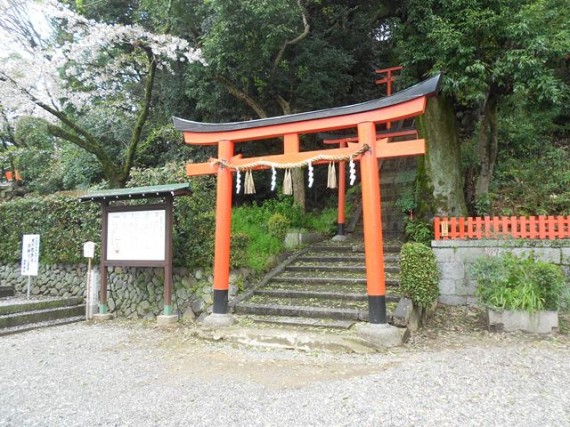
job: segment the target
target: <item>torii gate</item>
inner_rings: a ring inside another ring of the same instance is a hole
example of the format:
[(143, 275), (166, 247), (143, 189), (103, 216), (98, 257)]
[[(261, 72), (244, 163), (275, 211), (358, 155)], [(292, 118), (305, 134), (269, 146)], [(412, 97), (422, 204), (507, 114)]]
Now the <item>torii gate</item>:
[[(214, 296), (213, 315), (226, 315), (228, 308), (228, 296), (230, 265), (230, 249), (232, 202), (232, 173), (240, 170), (267, 169), (276, 164), (315, 164), (349, 158), (360, 161), (364, 230), (365, 260), (369, 309), (369, 322), (374, 325), (387, 323), (386, 312), (380, 186), (378, 159), (425, 154), (425, 140), (419, 139), (397, 142), (388, 142), (388, 138), (377, 139), (376, 124), (392, 122), (424, 114), (428, 97), (436, 94), (441, 76), (437, 75), (405, 90), (384, 98), (354, 105), (250, 121), (218, 124), (194, 122), (174, 117), (175, 128), (182, 132), (186, 143), (194, 145), (218, 145), (218, 158), (205, 163), (187, 165), (187, 176), (217, 175), (215, 246), (214, 273)], [(300, 151), (299, 135), (303, 134), (350, 128), (357, 128), (357, 142), (347, 141), (347, 147), (304, 152)], [(234, 145), (239, 142), (282, 137), (284, 147), (283, 154), (249, 158), (234, 154)]]

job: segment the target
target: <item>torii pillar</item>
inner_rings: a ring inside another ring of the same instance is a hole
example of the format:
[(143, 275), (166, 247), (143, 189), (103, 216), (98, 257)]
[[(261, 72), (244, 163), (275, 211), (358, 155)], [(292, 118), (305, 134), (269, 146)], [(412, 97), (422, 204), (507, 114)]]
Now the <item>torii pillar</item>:
[[(206, 163), (186, 165), (188, 176), (216, 174), (218, 178), (217, 192), (214, 275), (214, 310), (208, 323), (214, 326), (223, 326), (232, 322), (227, 312), (229, 283), (232, 185), (232, 171), (236, 169), (266, 169), (276, 164), (327, 164), (331, 159), (350, 158), (361, 162), (361, 176), (367, 285), (370, 324), (387, 326), (385, 296), (385, 286), (378, 159), (425, 154), (425, 140), (419, 139), (390, 143), (387, 138), (377, 139), (376, 124), (387, 123), (424, 114), (428, 96), (436, 94), (440, 76), (436, 76), (392, 96), (356, 105), (237, 123), (213, 124), (195, 122), (174, 118), (175, 127), (182, 132), (186, 143), (198, 145), (218, 145), (218, 158)], [(351, 144), (346, 148), (337, 148), (307, 152), (301, 151), (298, 143), (300, 134), (354, 128), (358, 131), (358, 142)], [(282, 136), (284, 143), (283, 154), (249, 158), (233, 155), (234, 144), (263, 139), (273, 139)]]

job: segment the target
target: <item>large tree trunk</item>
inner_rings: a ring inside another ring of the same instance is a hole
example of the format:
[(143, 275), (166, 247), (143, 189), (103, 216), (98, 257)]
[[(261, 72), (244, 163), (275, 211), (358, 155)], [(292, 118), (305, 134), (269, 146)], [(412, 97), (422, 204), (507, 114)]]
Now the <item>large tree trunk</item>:
[(454, 111), (451, 100), (441, 95), (441, 96), (429, 98), (425, 114), (417, 119), (417, 125), (420, 136), (426, 139), (426, 155), (419, 160), (418, 177), (418, 214), (425, 217), (436, 215), (463, 216), (468, 215), (463, 190), (463, 177), (461, 167), (460, 146)]
[(498, 102), (497, 96), (491, 91), (486, 100), (477, 136), (477, 145), (480, 168), (475, 187), (475, 201), (480, 200), (488, 195), (489, 188), (496, 162), (498, 150), (497, 120)]

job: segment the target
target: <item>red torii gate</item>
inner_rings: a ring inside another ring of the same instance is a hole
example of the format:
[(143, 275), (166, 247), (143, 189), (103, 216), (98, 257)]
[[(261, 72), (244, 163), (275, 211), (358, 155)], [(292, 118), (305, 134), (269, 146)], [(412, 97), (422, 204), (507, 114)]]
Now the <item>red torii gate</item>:
[[(232, 207), (232, 174), (235, 170), (252, 169), (268, 169), (271, 163), (299, 164), (308, 162), (321, 163), (336, 158), (352, 158), (360, 161), (364, 229), (365, 259), (369, 308), (369, 322), (373, 324), (386, 324), (385, 282), (383, 252), (380, 185), (378, 159), (404, 156), (425, 154), (425, 141), (421, 139), (389, 143), (387, 138), (377, 139), (376, 124), (392, 122), (424, 114), (428, 97), (436, 94), (441, 76), (437, 75), (405, 90), (384, 98), (355, 105), (249, 121), (219, 124), (203, 123), (174, 118), (175, 128), (182, 132), (186, 143), (194, 145), (218, 145), (218, 158), (206, 163), (186, 165), (188, 176), (217, 174), (215, 250), (214, 271), (214, 315), (227, 315), (230, 262), (231, 217)], [(299, 134), (357, 128), (358, 141), (347, 141), (347, 147), (304, 152), (300, 151)], [(234, 156), (234, 144), (238, 143), (283, 136), (284, 154), (243, 159), (241, 155)]]

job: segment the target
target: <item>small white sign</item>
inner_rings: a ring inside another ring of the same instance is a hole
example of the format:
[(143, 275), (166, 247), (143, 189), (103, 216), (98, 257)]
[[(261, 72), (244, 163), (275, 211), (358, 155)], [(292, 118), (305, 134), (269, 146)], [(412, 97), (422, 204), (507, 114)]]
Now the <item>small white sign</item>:
[(89, 242), (85, 242), (83, 246), (83, 256), (86, 258), (92, 258), (94, 257), (95, 249), (95, 243), (91, 241), (87, 241)]
[(39, 260), (39, 256), (40, 234), (33, 234), (31, 235), (23, 235), (22, 248), (21, 275), (26, 276), (38, 276)]

